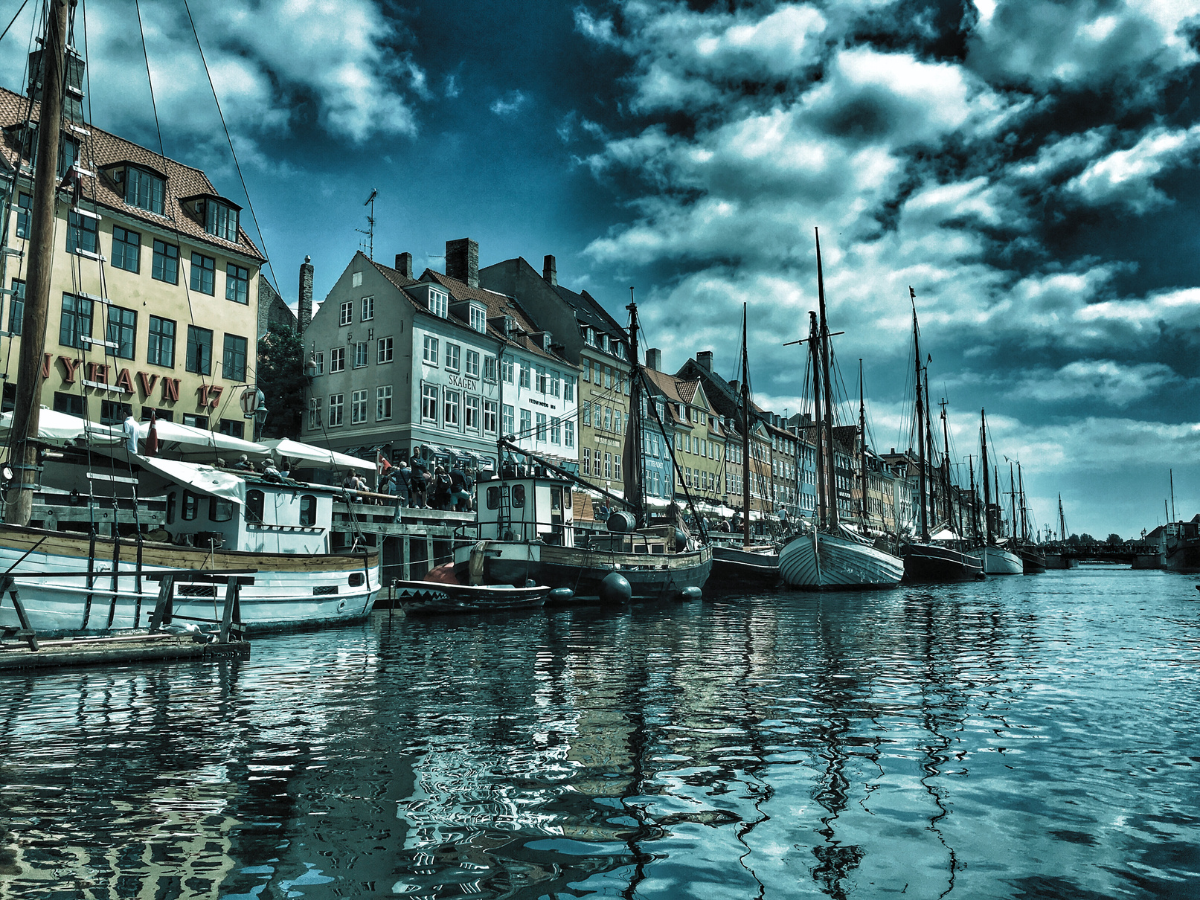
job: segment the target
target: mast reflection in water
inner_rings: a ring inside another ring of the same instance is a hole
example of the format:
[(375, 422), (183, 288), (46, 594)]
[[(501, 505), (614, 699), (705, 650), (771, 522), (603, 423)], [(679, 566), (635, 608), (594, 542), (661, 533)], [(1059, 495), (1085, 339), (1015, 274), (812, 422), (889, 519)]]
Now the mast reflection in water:
[(1200, 794), (1194, 733), (1200, 699), (1200, 608), (1192, 582), (1165, 573), (1083, 568), (1028, 578), (870, 594), (734, 596), (627, 610), (546, 611), (498, 618), (389, 619), (383, 612), (362, 627), (258, 639), (250, 661), (118, 668), (0, 677), (0, 897), (567, 897), (923, 897), (1187, 897), (1200, 873)]

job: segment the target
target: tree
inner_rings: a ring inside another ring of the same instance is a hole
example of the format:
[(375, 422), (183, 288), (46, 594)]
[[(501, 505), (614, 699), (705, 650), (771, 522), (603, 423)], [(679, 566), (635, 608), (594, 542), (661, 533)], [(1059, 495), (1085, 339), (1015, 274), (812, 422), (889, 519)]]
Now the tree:
[(266, 335), (259, 341), (258, 356), (257, 385), (264, 395), (268, 413), (260, 435), (263, 438), (298, 437), (301, 431), (306, 390), (312, 379), (305, 372), (304, 344), (300, 334), (289, 326), (272, 322)]
[(1091, 535), (1087, 533), (1080, 534), (1080, 542), (1084, 544), (1092, 544), (1097, 542)]
[(1067, 540), (1067, 543), (1074, 546), (1078, 546), (1081, 542), (1081, 537), (1077, 534), (1073, 533)]
[(1106, 540), (1107, 544), (1114, 545), (1123, 543), (1123, 539), (1119, 535), (1115, 533), (1111, 533)]

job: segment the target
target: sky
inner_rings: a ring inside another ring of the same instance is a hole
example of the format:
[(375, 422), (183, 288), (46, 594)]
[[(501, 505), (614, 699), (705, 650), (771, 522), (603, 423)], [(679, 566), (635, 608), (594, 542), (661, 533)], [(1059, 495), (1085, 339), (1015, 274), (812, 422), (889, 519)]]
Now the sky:
[[(298, 266), (311, 255), (320, 299), (366, 240), (366, 197), (376, 189), (375, 259), (412, 251), (416, 267), (442, 269), (445, 241), (469, 236), (479, 242), (481, 266), (522, 255), (538, 269), (545, 254), (555, 255), (560, 283), (593, 294), (620, 322), (633, 285), (647, 341), (673, 372), (699, 350), (713, 350), (717, 372), (735, 377), (743, 303), (749, 322), (750, 378), (758, 403), (782, 413), (805, 409), (801, 338), (818, 299), (814, 230), (819, 228), (829, 320), (846, 394), (857, 401), (860, 358), (876, 449), (909, 446), (912, 412), (912, 287), (934, 404), (945, 398), (954, 460), (978, 454), (979, 411), (985, 407), (998, 462), (1019, 461), (1035, 522), (1055, 525), (1060, 492), (1070, 532), (1129, 536), (1162, 522), (1173, 470), (1177, 519), (1200, 514), (1200, 354), (1200, 12), (1190, 0), (1032, 0), (689, 3), (670, 0), (390, 3), (367, 0), (279, 0), (191, 3), (195, 36), (184, 0), (139, 3), (128, 0), (89, 0), (76, 16), (76, 46), (86, 30), (91, 116), (96, 125), (154, 148), (206, 171), (222, 194), (254, 207), (242, 220), (265, 248), (282, 295), (295, 304)], [(27, 8), (0, 43), (0, 84), (20, 90), (34, 16)], [(21, 3), (2, 0), (0, 18), (7, 24)], [(220, 119), (223, 114), (240, 164), (240, 178)], [(204, 53), (221, 110), (215, 104), (195, 34)]]

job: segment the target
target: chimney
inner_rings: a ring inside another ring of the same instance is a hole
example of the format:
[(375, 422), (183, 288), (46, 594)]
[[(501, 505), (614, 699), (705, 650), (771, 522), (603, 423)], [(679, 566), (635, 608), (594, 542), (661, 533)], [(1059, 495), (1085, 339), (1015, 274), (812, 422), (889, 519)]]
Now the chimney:
[(546, 255), (544, 258), (543, 279), (552, 286), (557, 286), (558, 282), (557, 280), (556, 261), (554, 255)]
[(306, 255), (304, 263), (300, 266), (298, 297), (298, 325), (301, 333), (305, 332), (311, 322), (312, 316), (314, 267), (311, 263), (311, 257)]
[(656, 348), (651, 348), (646, 350), (646, 368), (656, 371), (661, 371), (661, 350)]
[(464, 238), (459, 240), (447, 241), (445, 251), (446, 275), (463, 282), (474, 288), (479, 288), (478, 243), (468, 238)]
[(696, 362), (699, 367), (711, 373), (712, 371), (713, 351), (699, 351), (696, 356)]
[(394, 268), (409, 280), (414, 280), (412, 264), (413, 257), (411, 253), (407, 252), (396, 254)]

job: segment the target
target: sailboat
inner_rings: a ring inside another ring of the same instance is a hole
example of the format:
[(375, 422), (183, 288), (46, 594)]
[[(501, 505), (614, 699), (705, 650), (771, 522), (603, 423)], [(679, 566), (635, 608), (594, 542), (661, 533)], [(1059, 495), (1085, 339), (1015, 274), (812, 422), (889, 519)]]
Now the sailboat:
[(1021, 558), (1016, 554), (996, 544), (993, 533), (991, 511), (992, 507), (990, 487), (988, 476), (988, 450), (986, 416), (985, 411), (981, 409), (981, 442), (982, 476), (984, 492), (984, 507), (985, 539), (984, 545), (969, 554), (979, 560), (985, 575), (1008, 575), (1023, 574), (1023, 565)]
[[(1019, 500), (1019, 509), (1021, 528), (1021, 535), (1014, 543), (1014, 549), (1021, 559), (1024, 574), (1040, 574), (1046, 570), (1046, 563), (1043, 549), (1032, 541), (1029, 536), (1027, 508), (1023, 486), (1023, 478), (1019, 462), (1017, 468), (1017, 483), (1014, 487), (1014, 504)], [(1016, 531), (1017, 509), (1014, 505), (1014, 532)], [(1011, 464), (1010, 466), (1010, 481), (1011, 479)]]
[[(219, 618), (218, 585), (238, 583), (241, 625), (249, 632), (347, 622), (366, 617), (380, 588), (379, 553), (360, 545), (341, 553), (332, 544), (332, 505), (340, 491), (270, 475), (232, 472), (215, 466), (150, 457), (139, 452), (135, 433), (126, 443), (119, 432), (77, 418), (62, 447), (50, 451), (41, 427), (40, 399), (58, 198), (59, 127), (37, 128), (38, 151), (34, 171), (23, 330), (5, 476), (8, 483), (4, 520), (0, 527), (0, 564), (20, 605), (0, 603), (0, 630), (29, 630), (45, 634), (96, 633), (147, 626), (160, 596), (173, 597), (174, 618), (204, 622)], [(62, 121), (69, 13), (64, 0), (51, 0), (41, 54), (41, 100), (29, 106), (41, 123)], [(139, 526), (133, 535), (101, 535), (96, 523), (117, 505), (117, 489), (127, 489), (135, 511), (139, 495), (164, 498), (164, 537), (152, 541)], [(55, 496), (94, 512), (89, 529), (83, 532), (31, 526), (34, 492)], [(111, 485), (115, 494), (104, 502), (92, 490), (97, 481)], [(99, 212), (71, 209), (73, 214), (100, 220)], [(57, 416), (57, 426), (73, 417)]]
[(1078, 567), (1078, 562), (1076, 558), (1064, 552), (1067, 546), (1067, 530), (1061, 496), (1061, 492), (1058, 496), (1058, 530), (1059, 538), (1055, 545), (1046, 549), (1044, 554), (1046, 569), (1052, 569), (1062, 570)]
[[(900, 555), (903, 561), (904, 581), (912, 583), (952, 583), (978, 579), (984, 577), (981, 561), (969, 555), (957, 546), (955, 540), (937, 541), (931, 539), (929, 515), (934, 499), (934, 491), (931, 479), (927, 479), (926, 457), (926, 444), (928, 439), (930, 456), (932, 456), (932, 434), (928, 419), (928, 405), (922, 390), (922, 370), (919, 342), (919, 328), (915, 303), (915, 293), (910, 286), (910, 296), (913, 306), (913, 329), (915, 354), (916, 388), (914, 425), (918, 434), (919, 461), (918, 478), (920, 535), (918, 540), (901, 544)], [(950, 507), (948, 468), (948, 440), (947, 436), (945, 508), (948, 514)]]
[[(904, 564), (899, 558), (873, 546), (869, 540), (842, 525), (839, 520), (834, 460), (829, 338), (823, 283), (823, 275), (818, 232), (816, 239), (818, 290), (820, 320), (810, 311), (810, 335), (808, 341), (812, 366), (817, 469), (818, 521), (809, 531), (793, 537), (779, 550), (779, 569), (784, 582), (792, 587), (808, 590), (887, 588), (898, 586), (904, 571)], [(822, 410), (822, 388), (824, 392), (824, 406)]]
[[(478, 483), (478, 539), (455, 546), (453, 573), (461, 583), (524, 586), (529, 582), (572, 591), (575, 598), (613, 604), (635, 601), (699, 597), (712, 569), (712, 549), (684, 530), (680, 519), (650, 520), (643, 493), (643, 392), (649, 393), (638, 357), (637, 305), (630, 301), (630, 413), (624, 450), (625, 492), (622, 498), (580, 480), (577, 475), (535, 455), (502, 436), (497, 443), (500, 458), (520, 453), (531, 465), (503, 464), (497, 479)], [(609, 516), (606, 533), (578, 541), (573, 521), (572, 483), (626, 508)], [(646, 405), (658, 417), (654, 402)]]
[(713, 558), (712, 577), (723, 581), (772, 585), (779, 581), (779, 549), (772, 544), (752, 544), (750, 533), (751, 485), (750, 454), (751, 410), (747, 344), (747, 327), (746, 308), (744, 304), (742, 338), (742, 374), (739, 404), (743, 467), (742, 490), (742, 507), (745, 513), (742, 519), (742, 538), (740, 546), (734, 543), (713, 543), (712, 548)]

